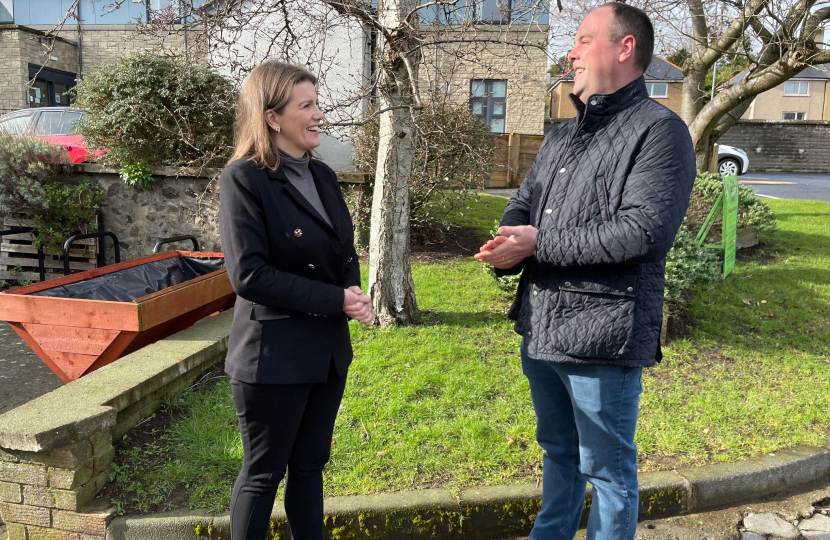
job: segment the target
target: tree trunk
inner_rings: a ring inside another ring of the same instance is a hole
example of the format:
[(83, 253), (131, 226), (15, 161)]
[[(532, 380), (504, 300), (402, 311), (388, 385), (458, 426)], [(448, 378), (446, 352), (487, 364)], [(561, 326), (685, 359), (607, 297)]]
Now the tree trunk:
[(681, 119), (689, 126), (702, 108), (707, 70), (693, 65), (684, 75), (681, 106)]
[[(408, 46), (409, 39), (403, 38), (393, 44), (381, 38), (378, 49), (380, 104), (381, 110), (390, 109), (380, 115), (378, 155), (372, 206), (369, 257), (369, 293), (372, 297), (378, 323), (382, 326), (414, 324), (420, 322), (410, 264), (410, 226), (408, 181), (412, 169), (415, 152), (413, 119), (414, 107), (413, 78), (417, 80), (417, 58), (402, 58), (397, 51), (417, 51), (417, 47)], [(388, 4), (379, 6), (379, 17), (387, 27), (398, 28), (403, 20), (401, 16), (409, 7), (406, 0), (388, 0)], [(406, 60), (410, 60), (408, 69)]]

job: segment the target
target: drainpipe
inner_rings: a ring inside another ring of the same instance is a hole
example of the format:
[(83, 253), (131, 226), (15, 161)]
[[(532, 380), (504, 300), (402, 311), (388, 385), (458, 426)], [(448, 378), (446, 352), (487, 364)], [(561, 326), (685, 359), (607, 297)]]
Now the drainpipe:
[(76, 5), (75, 12), (76, 19), (77, 25), (77, 39), (78, 61), (78, 78), (83, 78), (83, 64), (82, 41), (82, 23), (80, 13), (80, 2)]

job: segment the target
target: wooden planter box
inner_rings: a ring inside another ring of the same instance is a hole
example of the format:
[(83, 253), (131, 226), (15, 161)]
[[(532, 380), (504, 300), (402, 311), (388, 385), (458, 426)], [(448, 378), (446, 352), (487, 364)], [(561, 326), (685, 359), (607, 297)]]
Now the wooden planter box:
[(5, 320), (54, 372), (66, 383), (76, 379), (144, 346), (189, 327), (202, 318), (233, 306), (235, 297), (226, 272), (223, 268), (141, 297), (129, 302), (38, 296), (31, 294), (41, 291), (104, 276), (147, 263), (175, 257), (189, 257), (215, 260), (224, 258), (222, 253), (169, 251), (16, 289), (0, 293), (0, 320)]

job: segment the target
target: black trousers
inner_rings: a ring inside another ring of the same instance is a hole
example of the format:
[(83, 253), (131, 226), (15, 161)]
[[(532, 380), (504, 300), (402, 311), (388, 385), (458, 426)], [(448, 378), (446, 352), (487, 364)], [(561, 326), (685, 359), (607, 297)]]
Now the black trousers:
[(287, 473), (284, 503), (287, 518), (295, 540), (321, 540), (323, 523), (323, 489), (322, 472), (329, 459), (334, 424), (346, 383), (346, 377), (339, 377), (334, 369), (325, 383), (286, 385), (250, 384), (232, 379), (233, 398), (239, 422), (243, 449), (243, 467), (234, 485), (230, 512), (232, 540), (265, 540), (279, 483)]

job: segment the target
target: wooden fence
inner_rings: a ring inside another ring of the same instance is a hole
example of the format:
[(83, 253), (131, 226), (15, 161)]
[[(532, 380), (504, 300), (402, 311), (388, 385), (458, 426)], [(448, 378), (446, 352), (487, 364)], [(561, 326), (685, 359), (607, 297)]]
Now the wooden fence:
[(499, 135), (497, 139), (494, 166), (489, 187), (494, 188), (514, 188), (519, 186), (523, 180), (535, 157), (544, 138), (544, 135), (530, 135), (515, 133)]

